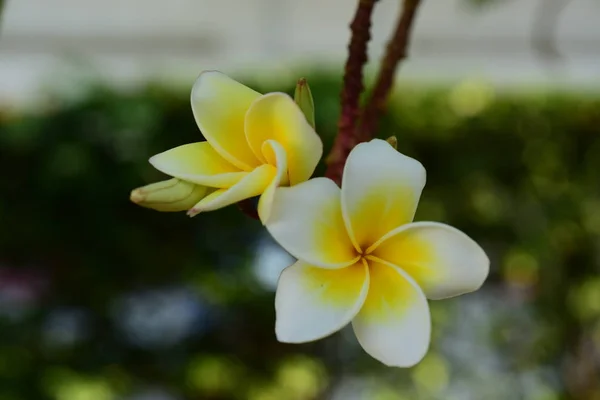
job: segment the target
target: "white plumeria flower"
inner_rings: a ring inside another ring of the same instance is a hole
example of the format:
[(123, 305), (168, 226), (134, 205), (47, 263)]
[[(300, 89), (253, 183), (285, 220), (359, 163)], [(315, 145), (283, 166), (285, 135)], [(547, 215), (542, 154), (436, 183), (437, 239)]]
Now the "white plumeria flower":
[(482, 285), (489, 272), (489, 260), (482, 248), (464, 233), (448, 225), (432, 222), (412, 222), (426, 178), (425, 170), (421, 163), (394, 150), (387, 142), (378, 139), (356, 146), (349, 155), (344, 170), (341, 189), (328, 178), (316, 178), (292, 187), (277, 189), (267, 229), (273, 237), (299, 261), (282, 271), (276, 294), (276, 334), (279, 341), (293, 343), (313, 341), (329, 335), (351, 322), (359, 342), (367, 353), (388, 366), (408, 367), (417, 364), (426, 354), (430, 340), (431, 323), (427, 299), (442, 299), (474, 291)]
[(202, 212), (216, 210), (255, 196), (260, 196), (257, 210), (262, 222), (268, 220), (272, 198), (277, 187), (294, 185), (310, 178), (322, 155), (322, 142), (303, 112), (291, 97), (283, 93), (260, 94), (218, 71), (203, 71), (192, 88), (191, 103), (194, 117), (206, 141), (182, 145), (151, 157), (150, 162), (156, 169), (175, 178), (137, 189), (131, 193), (131, 200), (140, 205), (162, 211), (177, 211), (188, 210), (188, 215), (194, 216)]

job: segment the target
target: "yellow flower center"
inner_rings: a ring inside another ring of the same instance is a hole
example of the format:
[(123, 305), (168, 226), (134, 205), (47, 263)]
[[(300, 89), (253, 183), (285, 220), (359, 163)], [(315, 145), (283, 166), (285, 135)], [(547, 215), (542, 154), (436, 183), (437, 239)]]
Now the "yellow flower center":
[(379, 258), (371, 254), (377, 247), (381, 241), (377, 241), (371, 244), (371, 243), (359, 245), (355, 245), (355, 256), (360, 257), (358, 261), (359, 263), (366, 262), (370, 270), (373, 262), (379, 262), (380, 260)]

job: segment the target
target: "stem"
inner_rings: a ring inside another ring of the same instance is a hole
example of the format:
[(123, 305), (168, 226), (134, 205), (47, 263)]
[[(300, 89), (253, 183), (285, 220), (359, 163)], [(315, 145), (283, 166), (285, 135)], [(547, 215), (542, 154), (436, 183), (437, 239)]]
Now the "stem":
[(376, 133), (379, 119), (385, 108), (386, 103), (394, 83), (395, 72), (401, 60), (406, 58), (414, 19), (421, 0), (404, 0), (400, 16), (394, 33), (387, 45), (387, 48), (378, 73), (373, 91), (364, 108), (359, 126), (356, 133), (358, 141), (366, 141), (374, 137)]
[(371, 17), (376, 0), (359, 0), (357, 9), (353, 20), (350, 25), (351, 31), (351, 38), (348, 47), (349, 53), (345, 68), (341, 98), (341, 112), (338, 124), (338, 132), (332, 149), (327, 159), (328, 168), (325, 175), (340, 184), (344, 164), (349, 153), (355, 143), (354, 132), (360, 109), (360, 96), (364, 88), (363, 81), (363, 67), (367, 60), (367, 45), (370, 39)]

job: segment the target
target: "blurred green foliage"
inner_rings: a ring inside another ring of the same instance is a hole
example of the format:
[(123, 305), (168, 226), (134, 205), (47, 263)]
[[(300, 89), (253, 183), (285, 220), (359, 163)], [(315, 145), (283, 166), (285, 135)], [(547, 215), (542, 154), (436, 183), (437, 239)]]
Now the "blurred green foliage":
[[(502, 399), (600, 399), (600, 343), (600, 98), (561, 93), (514, 95), (499, 93), (483, 82), (469, 81), (448, 89), (430, 90), (401, 84), (382, 124), (380, 137), (398, 136), (398, 150), (422, 161), (429, 175), (416, 220), (441, 220), (460, 228), (481, 243), (492, 259), (491, 277), (480, 292), (432, 304), (434, 329), (431, 352), (421, 364), (408, 370), (386, 368), (365, 355), (347, 330), (311, 345), (284, 345), (274, 339), (273, 287), (259, 283), (255, 259), (268, 238), (258, 223), (232, 207), (190, 219), (183, 213), (160, 213), (134, 206), (127, 200), (131, 189), (164, 178), (146, 162), (149, 156), (178, 145), (202, 139), (191, 114), (188, 95), (153, 86), (124, 94), (98, 86), (83, 100), (69, 103), (55, 97), (36, 113), (0, 113), (0, 227), (0, 400), (39, 399), (74, 400), (253, 399)], [(340, 80), (318, 74), (308, 77), (316, 104), (316, 126), (329, 150), (336, 129)], [(259, 90), (293, 90), (295, 81), (285, 88), (245, 83)]]

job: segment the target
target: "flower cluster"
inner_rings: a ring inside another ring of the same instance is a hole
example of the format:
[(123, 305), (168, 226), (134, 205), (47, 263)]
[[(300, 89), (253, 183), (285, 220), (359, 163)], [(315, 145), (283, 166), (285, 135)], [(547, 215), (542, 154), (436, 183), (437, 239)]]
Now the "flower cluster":
[[(200, 74), (192, 89), (191, 102), (194, 117), (206, 141), (183, 145), (154, 156), (150, 159), (150, 163), (158, 170), (177, 179), (164, 182), (160, 191), (155, 186), (148, 186), (134, 190), (131, 195), (132, 200), (138, 204), (163, 211), (187, 211), (191, 217), (205, 211), (215, 210), (260, 195), (258, 213), (264, 223), (267, 219), (276, 188), (285, 185), (295, 185), (310, 178), (322, 155), (322, 142), (294, 100), (284, 93), (273, 93), (262, 95), (217, 71), (207, 71)], [(179, 192), (164, 190), (164, 186), (176, 188)]]
[(313, 126), (310, 107), (282, 93), (259, 94), (220, 73), (209, 71), (201, 74), (192, 91), (192, 108), (197, 123), (207, 141), (178, 147), (150, 158), (152, 165), (174, 179), (133, 190), (131, 199), (141, 205), (163, 211), (187, 211), (192, 216), (204, 211), (213, 210), (259, 195), (258, 214), (263, 224), (276, 241), (296, 258), (297, 262), (283, 271), (279, 280), (275, 301), (276, 313), (275, 331), (279, 341), (291, 343), (307, 342), (325, 337), (351, 323), (358, 340), (367, 353), (388, 366), (409, 367), (419, 362), (427, 352), (430, 340), (431, 323), (427, 299), (444, 299), (477, 290), (488, 276), (489, 260), (482, 248), (464, 233), (445, 224), (433, 222), (412, 222), (425, 183), (426, 173), (421, 163), (396, 151), (388, 142), (377, 139), (357, 145), (349, 155), (344, 168), (341, 188), (327, 178), (310, 178), (322, 155), (322, 143)]

